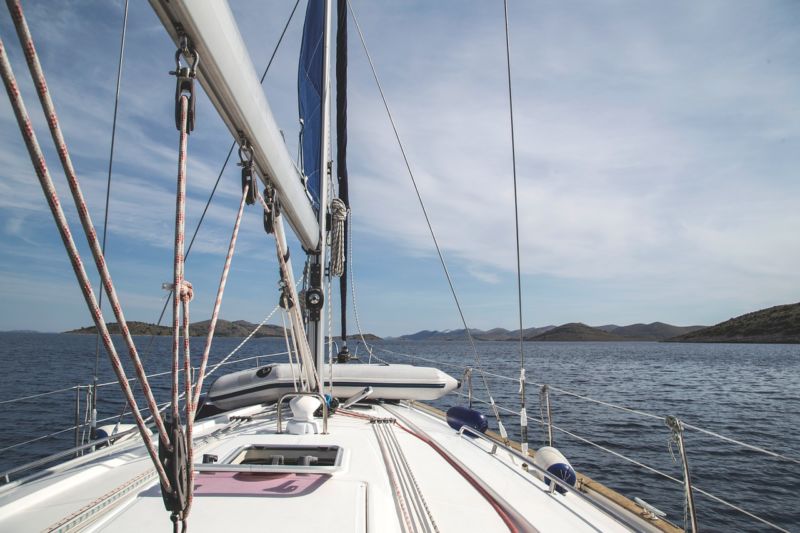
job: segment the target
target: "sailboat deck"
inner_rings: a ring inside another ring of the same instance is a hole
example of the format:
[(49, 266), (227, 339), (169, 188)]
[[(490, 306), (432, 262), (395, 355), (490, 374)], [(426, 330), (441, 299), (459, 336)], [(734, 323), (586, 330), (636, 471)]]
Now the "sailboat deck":
[[(619, 531), (632, 529), (577, 495), (552, 493), (545, 484), (521, 468), (520, 461), (501, 449), (493, 455), (489, 443), (460, 435), (436, 417), (407, 405), (381, 405), (360, 406), (347, 415), (340, 412), (329, 417), (329, 434), (277, 434), (275, 406), (248, 408), (202, 421), (196, 428), (195, 463), (200, 463), (204, 454), (215, 455), (221, 463), (250, 446), (337, 446), (342, 450), (339, 466), (276, 467), (295, 472), (250, 473), (213, 470), (197, 472), (195, 494), (188, 525), (192, 532), (232, 530), (243, 531), (283, 530), (288, 531), (403, 531), (403, 510), (396, 502), (396, 495), (402, 488), (392, 474), (370, 417), (399, 421), (390, 425), (417, 486), (412, 492), (422, 494), (422, 502), (439, 531), (505, 531), (509, 529), (491, 503), (450, 463), (433, 446), (400, 427), (413, 427), (450, 454), (473, 475), (492, 490), (529, 523), (533, 531)], [(0, 531), (68, 529), (70, 523), (90, 531), (167, 531), (171, 526), (155, 475), (138, 439), (128, 444), (118, 444), (56, 467), (51, 473), (16, 487), (4, 487), (0, 493)], [(653, 525), (640, 519), (634, 530), (654, 529)], [(270, 466), (257, 465), (251, 468), (270, 470)]]

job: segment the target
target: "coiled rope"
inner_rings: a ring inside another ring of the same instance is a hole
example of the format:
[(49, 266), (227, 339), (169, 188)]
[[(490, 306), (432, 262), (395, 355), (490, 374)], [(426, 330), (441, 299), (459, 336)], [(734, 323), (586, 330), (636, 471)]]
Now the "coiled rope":
[(348, 214), (348, 210), (344, 202), (339, 198), (333, 198), (330, 207), (332, 224), (331, 233), (331, 243), (330, 270), (331, 276), (341, 277), (344, 272), (346, 258), (345, 245), (345, 222)]

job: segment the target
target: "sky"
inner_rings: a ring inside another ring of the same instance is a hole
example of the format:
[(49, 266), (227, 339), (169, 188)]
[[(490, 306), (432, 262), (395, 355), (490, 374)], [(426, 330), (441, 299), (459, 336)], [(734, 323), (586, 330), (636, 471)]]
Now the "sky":
[[(796, 179), (800, 160), (800, 3), (791, 1), (557, 2), (509, 0), (519, 208), (524, 327), (580, 321), (592, 325), (662, 321), (678, 325), (713, 324), (753, 310), (800, 300), (800, 180)], [(395, 2), (355, 0), (354, 5), (470, 327), (518, 327), (512, 167), (502, 1)], [(353, 233), (353, 256), (359, 320), (363, 330), (385, 336), (462, 326), (404, 164), (352, 23), (350, 34), (349, 159)], [(146, 2), (131, 2), (122, 82), (108, 226), (107, 260), (128, 319), (155, 323), (165, 297), (161, 284), (171, 279), (177, 140), (173, 119), (174, 46)], [(26, 0), (24, 6), (71, 154), (98, 230), (102, 226), (123, 2)], [(92, 323), (27, 155), (5, 93), (0, 110), (0, 329), (67, 330)], [(263, 232), (260, 209), (247, 208), (220, 317), (260, 322), (276, 304), (278, 274), (272, 237)], [(241, 191), (239, 169), (229, 164), (187, 264), (186, 275), (195, 287), (192, 320), (208, 319)], [(194, 228), (232, 140), (204, 93), (199, 91), (196, 127), (189, 140), (187, 228)], [(305, 1), (301, 3), (263, 86), (292, 155), (297, 145), (296, 67)], [(262, 72), (295, 1), (234, 1), (230, 2), (256, 70)], [(80, 227), (7, 11), (0, 8), (0, 31), (75, 234)], [(76, 239), (86, 262), (92, 263), (84, 239)], [(303, 251), (292, 241), (296, 270)]]

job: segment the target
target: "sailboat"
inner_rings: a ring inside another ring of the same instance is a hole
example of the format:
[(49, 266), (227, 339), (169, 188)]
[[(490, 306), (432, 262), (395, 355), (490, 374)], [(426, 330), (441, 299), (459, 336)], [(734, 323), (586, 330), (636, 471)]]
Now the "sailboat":
[[(342, 144), (347, 130), (339, 121), (337, 172), (329, 149), (334, 6), (330, 0), (309, 0), (305, 16), (298, 89), (303, 126), (300, 165), (291, 159), (227, 1), (149, 0), (176, 47), (176, 124), (180, 138), (173, 284), (173, 385), (170, 406), (161, 406), (154, 400), (132, 338), (124, 337), (152, 416), (145, 420), (131, 390), (60, 207), (1, 43), (3, 77), (37, 172), (97, 327), (137, 423), (94, 428), (92, 440), (61, 455), (63, 462), (39, 462), (6, 472), (0, 491), (0, 531), (264, 531), (681, 531), (649, 503), (631, 499), (582, 474), (552, 445), (530, 450), (526, 440), (510, 440), (492, 400), (488, 414), (497, 418), (498, 432), (490, 431), (487, 416), (470, 403), (443, 412), (427, 403), (471, 387), (471, 375), (453, 376), (430, 366), (352, 363), (345, 331), (335, 357), (324, 319), (334, 278), (347, 279), (347, 175)], [(202, 87), (238, 145), (242, 176), (240, 215), (246, 204), (257, 204), (264, 210), (264, 226), (274, 236), (283, 292), (278, 303), (290, 319), (286, 334), (290, 362), (270, 364), (221, 376), (204, 391), (208, 354), (239, 225), (237, 219), (197, 380), (192, 382), (188, 352), (188, 307), (193, 291), (183, 272), (184, 211), (186, 158), (190, 157), (196, 84)], [(42, 73), (19, 1), (8, 2), (55, 139), (76, 200), (81, 206), (81, 193)], [(86, 209), (80, 213), (110, 302), (125, 335), (125, 321)], [(296, 281), (285, 228), (287, 222), (308, 257), (303, 279)], [(346, 57), (348, 2), (338, 1), (337, 65)], [(337, 70), (337, 119), (343, 119), (347, 68)], [(696, 530), (688, 466), (683, 455), (691, 530)], [(673, 420), (679, 450), (683, 453), (680, 421)], [(524, 406), (520, 426), (526, 427)]]

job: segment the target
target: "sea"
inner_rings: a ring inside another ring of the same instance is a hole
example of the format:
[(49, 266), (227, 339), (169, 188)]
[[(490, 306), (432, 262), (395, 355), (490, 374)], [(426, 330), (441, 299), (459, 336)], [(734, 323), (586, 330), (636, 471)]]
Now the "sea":
[[(795, 459), (800, 458), (800, 345), (686, 344), (645, 342), (599, 343), (537, 342), (523, 345), (527, 380), (526, 395), (530, 447), (543, 446), (546, 433), (540, 422), (540, 384), (549, 384), (554, 443), (577, 470), (629, 497), (638, 497), (666, 513), (668, 519), (683, 527), (685, 518), (683, 475), (679, 456), (663, 417), (671, 414), (688, 424)], [(0, 333), (0, 473), (70, 448), (84, 432), (73, 427), (85, 419), (86, 391), (69, 388), (91, 383), (97, 366), (98, 384), (98, 418), (114, 424), (124, 412), (122, 396), (102, 346), (96, 358), (96, 337), (89, 335), (22, 333)], [(800, 464), (766, 454), (687, 428), (685, 442), (693, 486), (789, 531), (800, 531)], [(467, 342), (382, 341), (372, 344), (372, 360), (438, 366), (460, 380), (466, 367), (472, 367), (473, 404), (497, 426), (486, 402), (490, 394), (501, 408), (502, 421), (512, 438), (519, 439), (519, 344), (512, 342), (477, 342), (480, 366)], [(769, 531), (771, 527), (704, 494), (694, 492), (699, 526), (702, 531)], [(283, 339), (262, 338), (248, 341), (230, 360), (248, 359), (221, 367), (215, 375), (285, 360)], [(171, 339), (167, 337), (136, 337), (147, 374), (169, 371)], [(241, 338), (216, 338), (209, 362), (217, 362), (239, 345)], [(150, 379), (159, 402), (169, 400), (169, 375)], [(434, 403), (442, 409), (467, 404), (466, 383), (461, 394), (452, 394)], [(201, 354), (204, 338), (192, 339), (194, 356)], [(356, 352), (360, 362), (368, 362), (371, 356), (361, 345)], [(120, 338), (114, 340), (125, 362), (128, 355)], [(63, 389), (67, 390), (20, 400), (16, 399)]]

